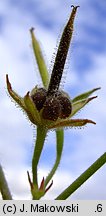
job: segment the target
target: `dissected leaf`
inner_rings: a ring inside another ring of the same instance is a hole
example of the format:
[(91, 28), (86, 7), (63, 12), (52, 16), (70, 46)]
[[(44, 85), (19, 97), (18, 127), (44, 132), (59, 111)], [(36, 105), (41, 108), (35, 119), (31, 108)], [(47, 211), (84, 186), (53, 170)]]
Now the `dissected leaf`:
[(72, 104), (72, 112), (70, 116), (71, 117), (74, 115), (80, 110), (87, 104), (92, 100), (98, 97), (96, 96), (90, 98), (79, 100), (77, 101)]
[(100, 89), (102, 88), (99, 87), (97, 88), (95, 88), (87, 92), (81, 94), (75, 97), (72, 101), (72, 103), (77, 102), (75, 101), (79, 101), (83, 99), (87, 99), (91, 94)]

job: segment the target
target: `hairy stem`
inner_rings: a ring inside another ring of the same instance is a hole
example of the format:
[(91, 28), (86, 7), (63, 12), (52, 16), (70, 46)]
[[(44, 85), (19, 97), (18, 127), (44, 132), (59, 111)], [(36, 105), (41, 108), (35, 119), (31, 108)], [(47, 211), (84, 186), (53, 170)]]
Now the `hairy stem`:
[(3, 170), (1, 164), (0, 166), (0, 190), (3, 200), (12, 200), (12, 197), (7, 183)]
[(64, 138), (64, 130), (59, 130), (56, 132), (57, 144), (57, 154), (55, 163), (51, 171), (45, 180), (45, 188), (55, 173), (59, 165), (61, 158), (63, 148)]
[(43, 149), (45, 139), (47, 132), (48, 131), (44, 128), (40, 126), (38, 126), (37, 129), (37, 134), (35, 147), (32, 161), (32, 168), (33, 180), (33, 184), (37, 186), (38, 186), (38, 182), (37, 169), (38, 164), (41, 154), (41, 153)]
[(66, 199), (75, 191), (88, 179), (99, 169), (106, 163), (106, 151), (102, 156), (95, 161), (88, 169), (77, 178), (74, 182), (59, 195), (56, 199), (57, 200), (64, 200)]

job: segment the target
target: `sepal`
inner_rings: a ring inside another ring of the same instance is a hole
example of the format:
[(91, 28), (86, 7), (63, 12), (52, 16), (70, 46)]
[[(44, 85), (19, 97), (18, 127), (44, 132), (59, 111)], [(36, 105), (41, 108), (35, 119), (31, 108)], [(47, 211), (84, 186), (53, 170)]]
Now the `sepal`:
[(37, 109), (32, 100), (29, 94), (29, 93), (28, 91), (24, 98), (24, 102), (27, 109), (27, 114), (29, 118), (33, 123), (34, 124), (36, 125), (37, 123), (37, 125), (40, 124), (41, 124), (40, 117), (40, 116)]
[(97, 88), (95, 88), (91, 90), (81, 94), (75, 97), (72, 101), (72, 103), (76, 102), (77, 101), (84, 100), (82, 99), (87, 99), (90, 95), (96, 91), (102, 89), (99, 87)]
[(98, 97), (96, 96), (88, 98), (87, 98), (73, 102), (72, 105), (72, 112), (70, 116), (71, 118), (73, 116), (86, 105), (92, 100)]
[(88, 119), (66, 119), (68, 120), (60, 121), (54, 124), (49, 126), (49, 129), (63, 128), (72, 127), (81, 127), (87, 124), (88, 123), (97, 124), (93, 121)]
[(11, 84), (8, 77), (8, 74), (6, 74), (6, 78), (7, 88), (9, 94), (20, 107), (25, 111), (27, 111), (26, 107), (25, 106), (23, 98), (16, 93), (12, 88)]
[(46, 88), (48, 87), (49, 77), (48, 71), (45, 63), (41, 49), (39, 44), (34, 34), (34, 28), (31, 28), (30, 30), (32, 41), (32, 46), (34, 54), (39, 70), (42, 80), (44, 87)]

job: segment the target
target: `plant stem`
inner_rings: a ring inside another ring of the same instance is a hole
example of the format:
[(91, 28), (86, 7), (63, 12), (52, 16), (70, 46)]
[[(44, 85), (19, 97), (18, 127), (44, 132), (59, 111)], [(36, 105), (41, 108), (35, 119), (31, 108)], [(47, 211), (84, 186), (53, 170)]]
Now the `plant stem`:
[(57, 200), (64, 200), (66, 199), (75, 191), (89, 178), (101, 167), (106, 163), (106, 151), (102, 156), (95, 161), (88, 169), (77, 178), (74, 182), (59, 195), (56, 199)]
[(0, 191), (2, 195), (3, 200), (12, 200), (12, 197), (10, 192), (8, 186), (4, 173), (1, 164), (0, 166)]
[(45, 139), (47, 132), (47, 131), (44, 127), (38, 126), (37, 129), (37, 135), (35, 147), (32, 161), (32, 168), (33, 180), (33, 184), (37, 186), (38, 187), (37, 171), (37, 168), (40, 157), (44, 144)]
[(61, 128), (61, 130), (56, 131), (57, 146), (57, 154), (55, 163), (51, 171), (45, 180), (45, 188), (53, 176), (57, 169), (59, 165), (61, 158), (63, 148), (64, 138), (64, 132)]

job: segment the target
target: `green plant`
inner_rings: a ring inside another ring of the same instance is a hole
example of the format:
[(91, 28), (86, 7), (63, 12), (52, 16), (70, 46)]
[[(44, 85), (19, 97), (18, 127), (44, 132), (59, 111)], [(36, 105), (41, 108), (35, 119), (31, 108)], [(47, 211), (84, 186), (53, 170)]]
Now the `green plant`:
[[(30, 33), (31, 33), (32, 43), (34, 54), (39, 70), (42, 80), (42, 88), (34, 87), (31, 92), (28, 91), (24, 97), (19, 96), (12, 88), (11, 84), (9, 80), (8, 75), (6, 75), (6, 79), (8, 92), (13, 99), (22, 109), (25, 113), (33, 125), (37, 127), (37, 133), (35, 146), (32, 161), (32, 179), (30, 176), (29, 172), (27, 171), (33, 201), (34, 200), (39, 200), (51, 187), (53, 183), (51, 180), (57, 169), (61, 159), (63, 149), (64, 139), (64, 127), (82, 127), (88, 123), (97, 124), (93, 121), (88, 119), (73, 119), (72, 117), (87, 104), (92, 100), (96, 98), (97, 96), (90, 97), (91, 94), (100, 89), (101, 88), (96, 88), (89, 91), (81, 94), (77, 96), (71, 100), (69, 96), (66, 92), (60, 90), (59, 88), (69, 47), (71, 41), (73, 30), (74, 21), (78, 6), (72, 6), (72, 11), (69, 19), (64, 29), (57, 52), (52, 72), (50, 79), (49, 78), (49, 74), (38, 42), (34, 34), (34, 28), (31, 28)], [(47, 134), (51, 129), (54, 129), (56, 133), (56, 159), (53, 167), (50, 172), (45, 179), (43, 177), (39, 188), (38, 184), (38, 165), (42, 151), (44, 146), (45, 138)], [(105, 153), (89, 168), (74, 182), (64, 191), (55, 199), (60, 200), (65, 200), (76, 190), (92, 175), (106, 162), (106, 153)], [(12, 199), (1, 165), (0, 167), (0, 188), (3, 199), (11, 200)]]

